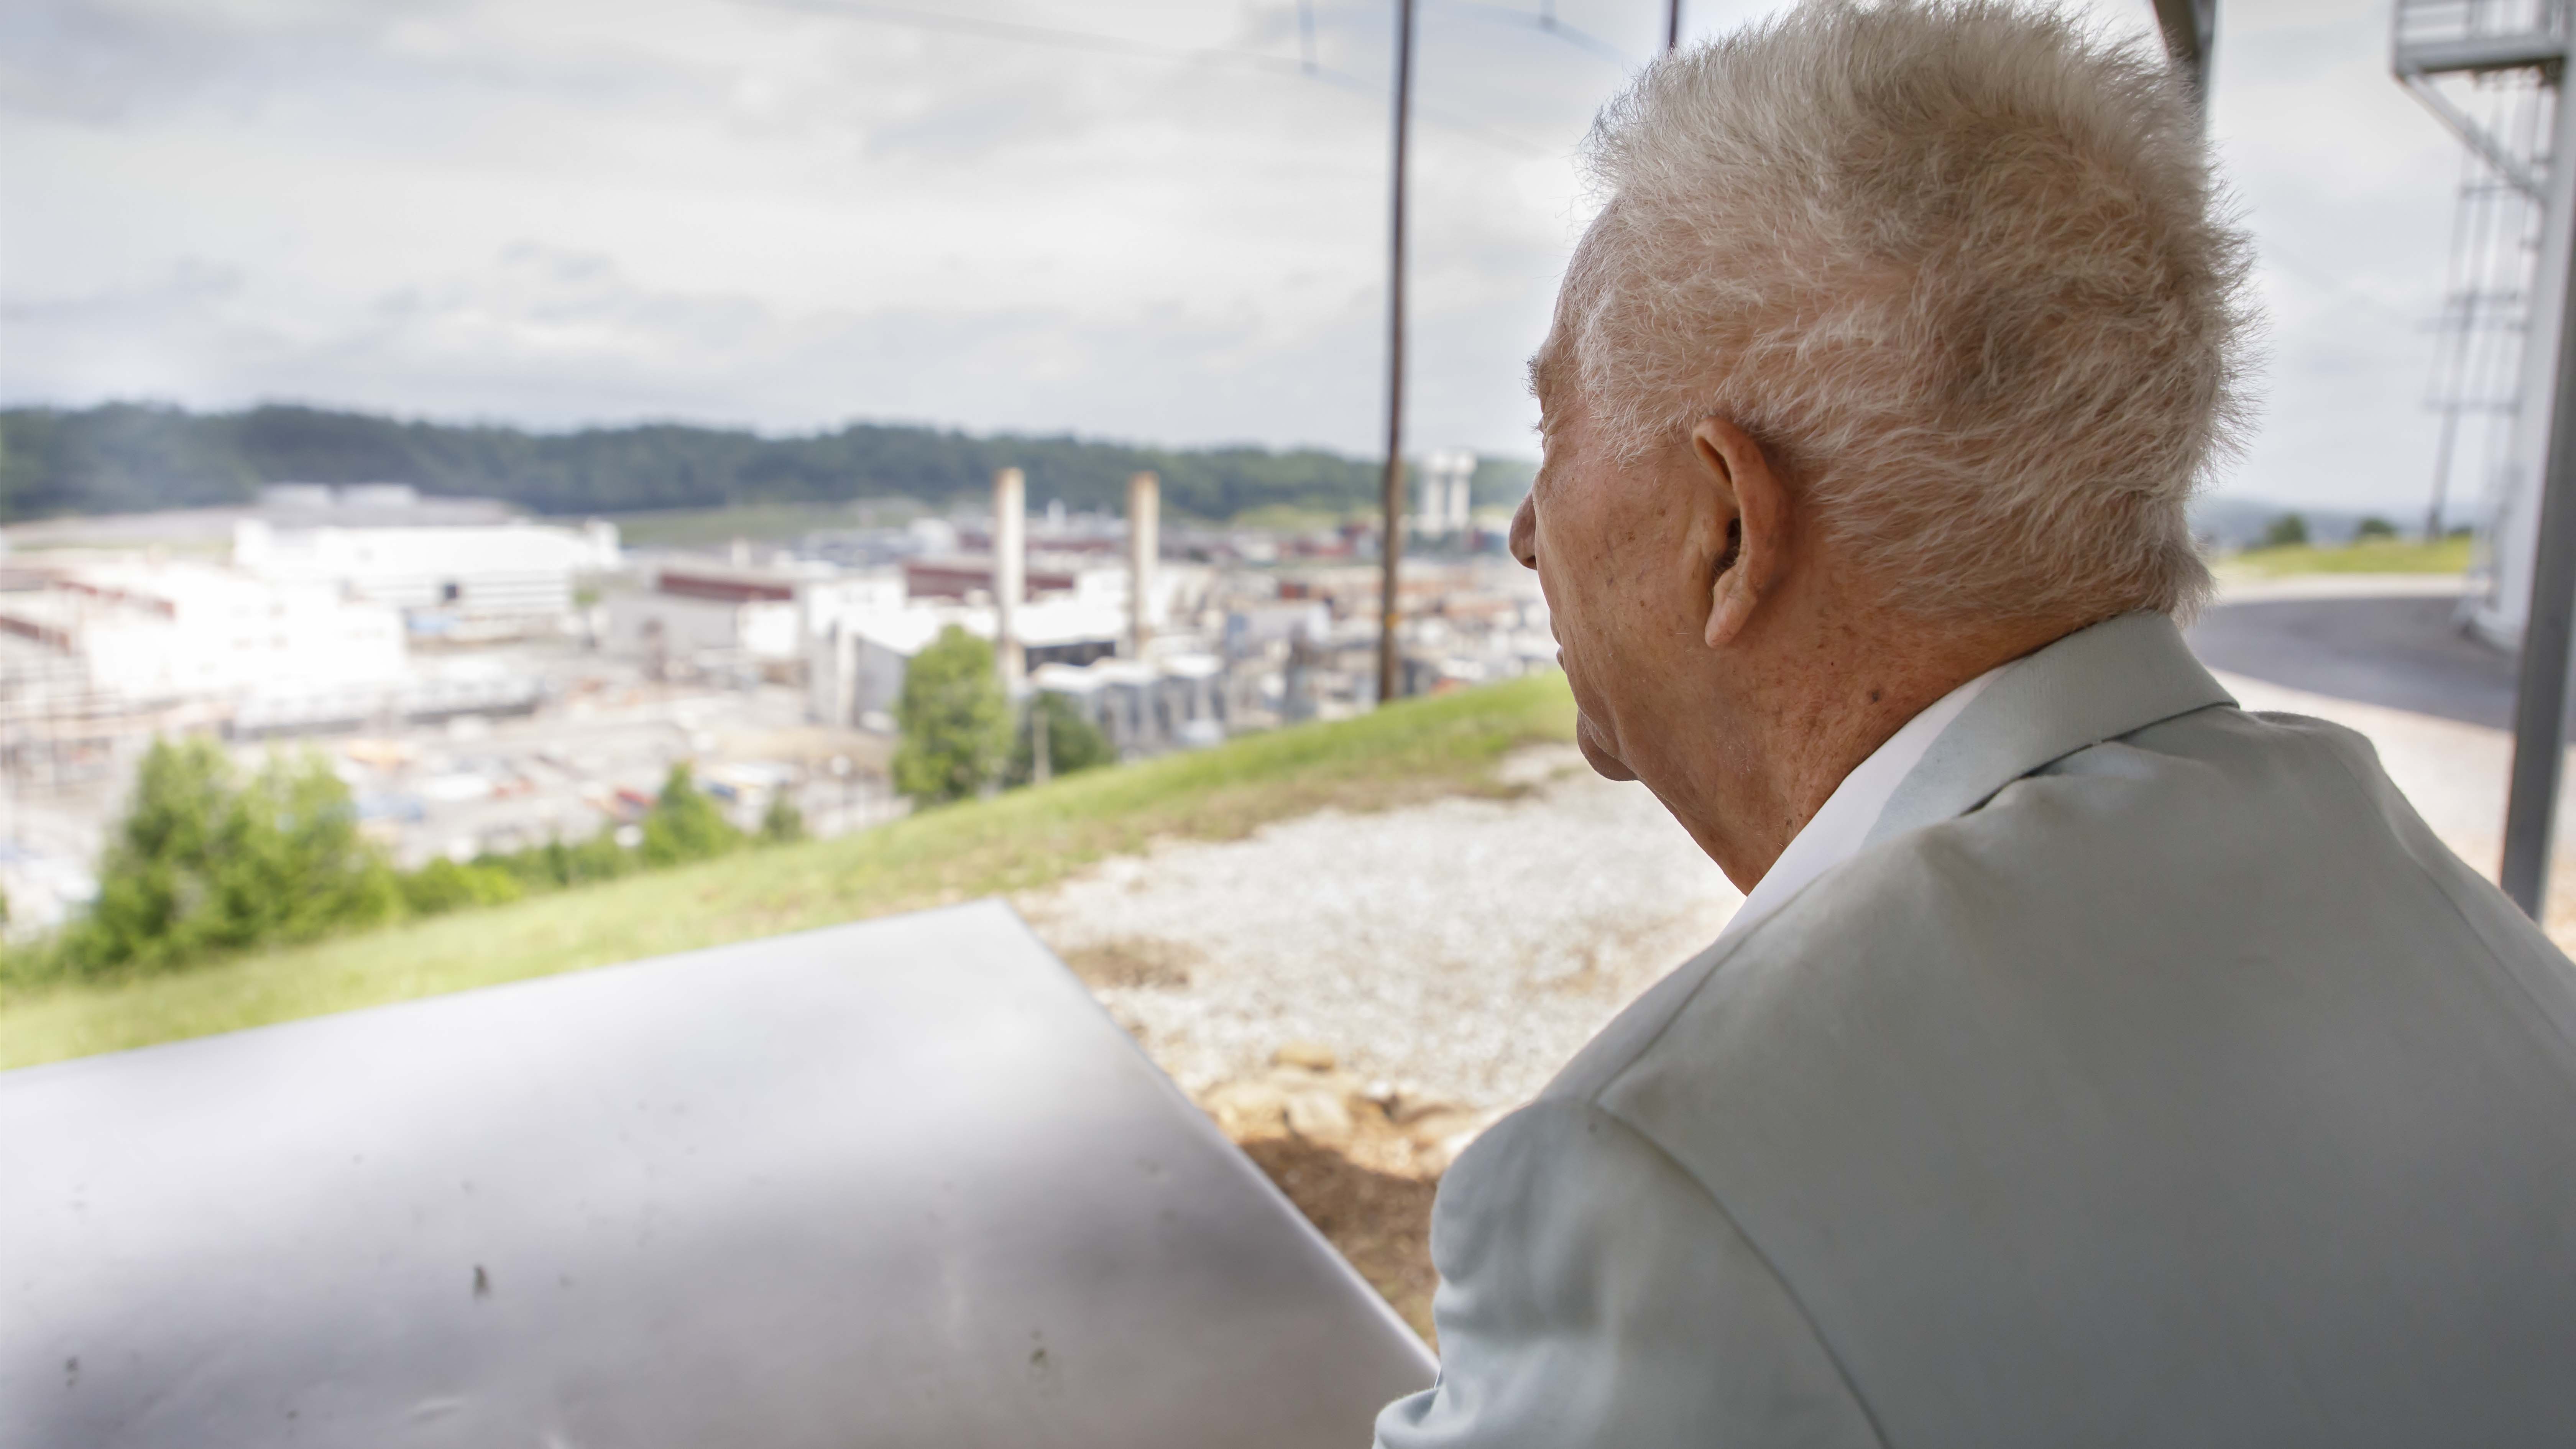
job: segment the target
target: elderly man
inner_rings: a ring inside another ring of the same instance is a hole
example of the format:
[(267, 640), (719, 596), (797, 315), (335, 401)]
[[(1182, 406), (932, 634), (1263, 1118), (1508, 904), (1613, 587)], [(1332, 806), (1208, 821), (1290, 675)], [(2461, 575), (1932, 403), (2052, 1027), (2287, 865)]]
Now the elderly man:
[(2191, 656), (2173, 621), (2207, 593), (2184, 504), (2234, 422), (2246, 244), (2223, 224), (2188, 104), (2153, 59), (2052, 17), (1974, 0), (1822, 1), (1651, 70), (1597, 127), (1592, 149), (1607, 204), (1578, 248), (1535, 374), (1547, 456), (1512, 542), (1544, 581), (1594, 768), (1645, 783), (1749, 898), (1720, 939), (1616, 1019), (1534, 1103), (1495, 1126), (1452, 1167), (1434, 1214), (1442, 1378), (1379, 1419), (1386, 1449), (1614, 1446), (2538, 1445), (2576, 1443), (2576, 978), (2546, 938), (2430, 835), (2357, 736), (2314, 720), (2243, 713)]

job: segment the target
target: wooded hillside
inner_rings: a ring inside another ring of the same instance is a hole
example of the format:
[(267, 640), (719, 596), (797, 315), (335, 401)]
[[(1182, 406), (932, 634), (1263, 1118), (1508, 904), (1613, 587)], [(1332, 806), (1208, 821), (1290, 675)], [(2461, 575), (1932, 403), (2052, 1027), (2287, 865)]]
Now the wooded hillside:
[[(1170, 450), (1059, 437), (983, 437), (919, 426), (860, 424), (806, 437), (768, 438), (743, 430), (660, 424), (540, 434), (509, 427), (421, 422), (297, 406), (265, 406), (238, 413), (197, 414), (160, 405), (110, 404), (82, 410), (0, 409), (0, 521), (246, 502), (264, 482), (403, 482), (430, 494), (498, 497), (543, 514), (582, 514), (903, 495), (934, 503), (987, 488), (993, 468), (1015, 465), (1026, 470), (1031, 503), (1060, 499), (1073, 508), (1119, 509), (1128, 475), (1148, 468), (1161, 474), (1167, 506), (1191, 516), (1221, 520), (1264, 505), (1365, 508), (1378, 497), (1380, 465), (1314, 449), (1278, 453), (1252, 447)], [(1478, 472), (1478, 498), (1515, 496), (1526, 484), (1528, 466), (1496, 462)]]

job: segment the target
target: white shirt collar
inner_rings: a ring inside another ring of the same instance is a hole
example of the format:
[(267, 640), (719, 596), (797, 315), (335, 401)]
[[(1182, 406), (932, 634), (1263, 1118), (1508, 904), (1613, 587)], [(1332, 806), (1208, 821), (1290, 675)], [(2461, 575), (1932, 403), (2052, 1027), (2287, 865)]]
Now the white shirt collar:
[(1757, 884), (1716, 939), (1722, 942), (1747, 930), (1778, 909), (1818, 877), (1857, 854), (1899, 785), (1921, 760), (1934, 741), (2005, 666), (1999, 666), (1960, 685), (1917, 714), (1845, 777)]

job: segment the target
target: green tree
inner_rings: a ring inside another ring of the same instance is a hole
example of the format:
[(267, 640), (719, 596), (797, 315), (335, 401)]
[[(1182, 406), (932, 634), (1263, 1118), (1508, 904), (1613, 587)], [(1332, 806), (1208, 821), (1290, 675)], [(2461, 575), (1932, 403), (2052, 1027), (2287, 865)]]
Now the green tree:
[(307, 752), (292, 758), (272, 756), (234, 802), (239, 821), (228, 833), (236, 852), (217, 873), (231, 899), (227, 914), (241, 926), (241, 946), (268, 940), (306, 941), (335, 930), (377, 925), (401, 913), (400, 882), (380, 855), (360, 834), (348, 790), (319, 755)]
[(2390, 520), (2372, 514), (2361, 519), (2357, 525), (2355, 537), (2357, 541), (2376, 538), (2397, 538), (2398, 530)]
[(121, 968), (161, 969), (275, 940), (309, 940), (332, 930), (381, 922), (403, 909), (399, 883), (378, 853), (359, 835), (346, 789), (319, 757), (274, 758), (245, 786), (237, 786), (229, 762), (213, 741), (158, 741), (145, 753), (127, 812), (101, 863), (99, 892), (90, 910), (64, 937), (63, 963), (79, 975)]
[(1042, 719), (1047, 742), (1050, 776), (1060, 776), (1116, 762), (1116, 752), (1105, 735), (1066, 696), (1042, 692), (1033, 696), (1016, 731), (1007, 778), (1013, 786), (1029, 784), (1034, 780), (1034, 752), (1037, 727)]
[[(429, 493), (496, 496), (549, 515), (905, 495), (929, 501), (982, 495), (996, 466), (1023, 467), (1032, 499), (1060, 499), (1073, 508), (1118, 508), (1132, 472), (1157, 471), (1168, 509), (1191, 516), (1222, 519), (1271, 505), (1338, 511), (1368, 506), (1379, 496), (1380, 464), (1309, 449), (1277, 453), (1254, 447), (1170, 450), (1058, 437), (977, 437), (916, 426), (859, 424), (796, 438), (662, 423), (537, 434), (488, 424), (448, 425), (290, 405), (267, 405), (236, 413), (194, 414), (173, 407), (114, 403), (84, 409), (0, 408), (8, 449), (0, 461), (0, 520), (240, 502), (265, 481), (407, 481)], [(1474, 491), (1479, 503), (1516, 501), (1532, 465), (1498, 461), (1479, 466)]]
[(774, 790), (763, 814), (759, 833), (763, 843), (778, 844), (790, 843), (803, 839), (806, 832), (805, 821), (789, 790), (782, 786)]
[(726, 820), (713, 802), (695, 786), (691, 765), (682, 761), (671, 768), (656, 802), (643, 823), (642, 858), (647, 865), (661, 867), (707, 858), (733, 850), (742, 843), (742, 834)]
[(2267, 524), (2262, 541), (2263, 547), (2283, 547), (2304, 546), (2311, 541), (2308, 526), (2303, 514), (2293, 512), (2277, 516)]
[(953, 624), (912, 658), (896, 708), (901, 740), (891, 766), (897, 790), (919, 803), (930, 804), (977, 794), (1001, 776), (1011, 742), (1010, 705), (996, 675), (993, 647)]
[(78, 974), (90, 974), (131, 963), (161, 964), (198, 949), (222, 933), (216, 872), (234, 799), (230, 764), (212, 741), (155, 741), (141, 762), (125, 816), (102, 858), (97, 898), (65, 938), (65, 963)]

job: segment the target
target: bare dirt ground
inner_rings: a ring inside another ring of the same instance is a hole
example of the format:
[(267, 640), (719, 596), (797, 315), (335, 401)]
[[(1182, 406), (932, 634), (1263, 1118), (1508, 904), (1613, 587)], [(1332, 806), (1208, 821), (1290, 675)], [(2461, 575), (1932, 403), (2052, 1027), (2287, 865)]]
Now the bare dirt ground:
[[(1516, 800), (1450, 799), (1365, 815), (1331, 811), (1266, 827), (1243, 841), (1162, 843), (1143, 856), (1119, 858), (1016, 903), (1035, 929), (1095, 990), (1106, 1006), (1427, 1337), (1432, 1276), (1425, 1243), (1433, 1184), (1450, 1157), (1485, 1123), (1529, 1098), (1624, 1004), (1715, 936), (1741, 897), (1642, 787), (1594, 778), (1569, 746), (1515, 756), (1505, 768), (1530, 789)], [(2482, 872), (2496, 869), (2510, 740), (2500, 731), (2225, 677), (2245, 707), (2326, 717), (2370, 735), (2391, 775), (2441, 837)], [(2576, 940), (2576, 849), (2561, 855), (2550, 925), (2563, 945)]]

